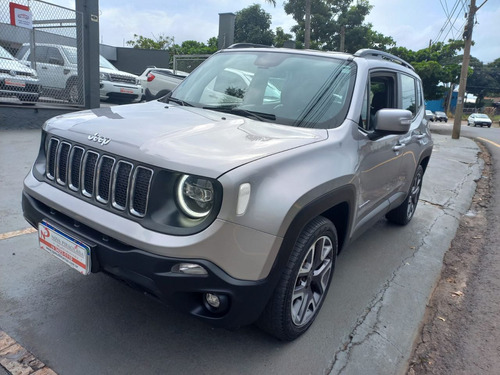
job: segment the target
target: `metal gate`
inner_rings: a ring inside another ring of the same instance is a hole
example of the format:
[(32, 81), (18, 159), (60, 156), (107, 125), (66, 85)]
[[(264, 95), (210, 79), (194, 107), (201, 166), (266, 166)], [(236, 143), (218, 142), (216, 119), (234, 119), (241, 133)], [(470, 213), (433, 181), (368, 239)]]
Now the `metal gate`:
[(85, 106), (83, 81), (83, 37), (78, 37), (83, 24), (83, 17), (81, 13), (71, 9), (36, 0), (0, 0), (0, 68), (0, 102), (25, 103), (47, 102), (60, 105)]

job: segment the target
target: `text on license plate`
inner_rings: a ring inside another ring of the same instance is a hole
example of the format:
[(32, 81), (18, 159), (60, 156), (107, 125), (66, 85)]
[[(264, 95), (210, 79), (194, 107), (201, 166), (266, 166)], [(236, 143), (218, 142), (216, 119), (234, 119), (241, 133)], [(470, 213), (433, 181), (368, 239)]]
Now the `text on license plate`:
[(42, 221), (38, 227), (39, 243), (40, 247), (50, 253), (81, 273), (87, 276), (90, 272), (91, 265), (90, 256), (90, 247), (58, 229), (49, 223)]
[(6, 86), (20, 87), (24, 88), (26, 85), (26, 83), (21, 81), (13, 80), (9, 79), (5, 79), (5, 81), (4, 81)]

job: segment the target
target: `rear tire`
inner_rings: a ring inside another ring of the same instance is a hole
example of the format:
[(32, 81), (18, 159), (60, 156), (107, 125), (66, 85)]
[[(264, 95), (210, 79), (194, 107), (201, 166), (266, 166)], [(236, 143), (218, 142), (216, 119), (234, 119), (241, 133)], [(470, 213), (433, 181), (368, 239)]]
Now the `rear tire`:
[(274, 292), (263, 313), (257, 322), (257, 326), (283, 341), (291, 341), (303, 334), (312, 324), (320, 310), (328, 291), (334, 269), (338, 248), (338, 239), (335, 227), (331, 221), (320, 216), (311, 221), (301, 232), (292, 251), (289, 261)]
[(410, 187), (410, 190), (405, 200), (399, 206), (387, 213), (386, 218), (390, 221), (396, 224), (400, 225), (404, 225), (408, 224), (411, 220), (415, 212), (418, 202), (421, 190), (424, 172), (423, 168), (420, 164), (416, 171)]

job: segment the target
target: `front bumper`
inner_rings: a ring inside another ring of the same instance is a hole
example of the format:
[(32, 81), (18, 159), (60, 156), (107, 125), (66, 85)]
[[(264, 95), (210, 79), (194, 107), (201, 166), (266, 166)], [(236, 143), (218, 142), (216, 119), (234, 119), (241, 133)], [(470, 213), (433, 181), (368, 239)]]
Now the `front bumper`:
[[(183, 258), (160, 256), (126, 244), (104, 234), (46, 205), (23, 191), (22, 205), (25, 218), (35, 228), (42, 220), (46, 220), (67, 233), (79, 238), (91, 247), (92, 272), (104, 272), (130, 285), (153, 295), (170, 305), (216, 326), (227, 328), (235, 328), (252, 323), (259, 317), (271, 295), (280, 275), (275, 272), (266, 279), (254, 281), (240, 280), (230, 276), (214, 263), (203, 259)], [(207, 270), (208, 275), (189, 275), (173, 272), (172, 267), (182, 262), (199, 264)], [(220, 310), (212, 309), (205, 301), (205, 293), (217, 294), (228, 302)]]
[(143, 95), (143, 90), (142, 86), (138, 85), (133, 85), (125, 83), (105, 81), (100, 81), (100, 99), (119, 98), (131, 100), (141, 99)]

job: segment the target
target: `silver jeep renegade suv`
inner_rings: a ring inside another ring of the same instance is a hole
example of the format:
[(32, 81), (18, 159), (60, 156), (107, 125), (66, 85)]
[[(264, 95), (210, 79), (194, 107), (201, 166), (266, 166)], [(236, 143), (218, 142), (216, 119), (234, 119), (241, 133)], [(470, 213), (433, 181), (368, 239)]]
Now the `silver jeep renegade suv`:
[(387, 53), (367, 49), (351, 54), (266, 48), (245, 48), (236, 45), (213, 55), (165, 98), (147, 103), (91, 110), (56, 117), (44, 123), (39, 155), (24, 182), (23, 207), (26, 220), (38, 230), (40, 246), (83, 274), (103, 272), (141, 289), (186, 312), (216, 326), (234, 328), (254, 322), (281, 340), (292, 340), (305, 332), (315, 319), (327, 295), (338, 252), (367, 227), (384, 217), (397, 224), (407, 224), (414, 214), (433, 145), (427, 124), (421, 80), (408, 63)]

